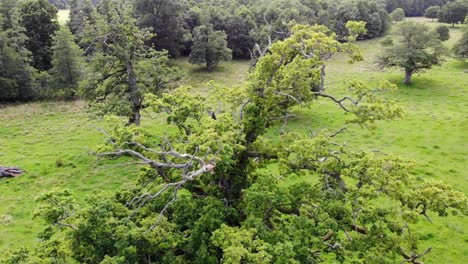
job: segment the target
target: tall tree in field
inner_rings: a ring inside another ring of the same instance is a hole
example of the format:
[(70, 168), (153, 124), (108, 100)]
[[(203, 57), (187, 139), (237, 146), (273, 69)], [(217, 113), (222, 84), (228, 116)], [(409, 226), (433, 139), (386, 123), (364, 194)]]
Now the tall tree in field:
[(74, 36), (67, 27), (61, 27), (54, 38), (54, 46), (52, 47), (53, 53), (52, 62), (53, 68), (51, 69), (52, 79), (52, 93), (49, 97), (57, 97), (69, 99), (74, 97), (76, 95), (78, 88), (78, 84), (81, 78), (82, 72), (83, 62), (81, 58), (82, 52), (79, 47), (74, 41)]
[[(348, 113), (349, 122), (366, 128), (382, 121), (401, 117), (402, 109), (391, 100), (397, 87), (383, 80), (377, 87), (371, 87), (357, 80), (348, 82), (347, 96), (338, 98), (332, 94), (312, 91), (320, 82), (321, 65), (326, 62), (315, 54), (333, 53), (339, 50), (349, 52), (351, 62), (360, 57), (359, 50), (348, 43), (341, 43), (323, 26), (295, 26), (290, 37), (272, 44), (269, 53), (260, 59), (241, 88), (216, 88), (211, 98), (194, 95), (185, 87), (147, 100), (152, 109), (167, 116), (168, 131), (150, 131), (115, 123), (106, 143), (96, 148), (96, 155), (113, 159), (123, 156), (127, 163), (129, 158), (142, 167), (137, 184), (111, 195), (99, 194), (89, 199), (86, 206), (79, 206), (70, 190), (53, 189), (38, 197), (39, 206), (34, 215), (44, 219), (48, 227), (43, 234), (43, 258), (56, 254), (55, 247), (64, 249), (70, 262), (85, 263), (267, 263), (417, 263), (430, 252), (431, 248), (421, 248), (416, 223), (437, 214), (443, 216), (453, 213), (468, 214), (467, 199), (463, 193), (454, 191), (442, 182), (413, 176), (410, 162), (391, 155), (385, 155), (340, 143), (338, 132), (318, 131), (314, 133), (291, 127), (289, 132), (275, 133), (270, 127), (285, 125), (293, 109), (304, 108), (316, 100), (329, 100)], [(28, 256), (31, 260), (38, 256), (35, 251)]]
[(387, 46), (379, 59), (379, 63), (382, 68), (393, 67), (403, 68), (405, 72), (405, 76), (404, 83), (408, 85), (411, 84), (411, 79), (414, 73), (423, 71), (441, 63), (444, 50), (441, 40), (438, 39), (438, 35), (435, 31), (430, 31), (428, 27), (420, 23), (412, 22), (404, 22), (397, 28), (395, 39), (386, 43)]
[(195, 64), (205, 64), (208, 70), (209, 71), (213, 70), (221, 61), (230, 60), (232, 57), (232, 52), (227, 46), (227, 37), (225, 32), (221, 31), (215, 31), (211, 23), (207, 22), (199, 26), (194, 29), (193, 38), (193, 44), (189, 59), (189, 62)]
[(138, 25), (143, 28), (151, 28), (155, 35), (150, 41), (158, 50), (167, 50), (171, 56), (179, 56), (182, 48), (185, 41), (185, 37), (188, 32), (185, 28), (185, 19), (184, 15), (188, 8), (186, 5), (185, 1), (179, 0), (135, 0), (135, 13), (138, 18)]
[(27, 48), (32, 52), (32, 66), (39, 70), (49, 70), (51, 67), (52, 50), (51, 49), (55, 32), (59, 27), (57, 20), (57, 9), (46, 0), (28, 0), (21, 3), (20, 11), (22, 20), (22, 24), (26, 29), (26, 34), (28, 37), (26, 44)]
[(451, 2), (444, 6), (439, 13), (439, 22), (450, 23), (454, 28), (455, 23), (463, 22), (465, 18), (465, 17), (468, 13), (468, 0), (456, 0), (458, 1)]
[(107, 13), (100, 18), (94, 27), (88, 27), (92, 31), (86, 34), (90, 41), (92, 41), (95, 52), (85, 79), (81, 84), (83, 95), (94, 102), (95, 109), (102, 114), (107, 114), (111, 113), (128, 117), (130, 124), (140, 125), (140, 112), (143, 107), (143, 94), (148, 93), (156, 93), (167, 87), (173, 79), (174, 70), (167, 66), (168, 59), (166, 53), (156, 51), (144, 44), (154, 36), (147, 30), (139, 28), (133, 15), (133, 8), (127, 0), (111, 1), (106, 5)]
[(0, 24), (0, 101), (7, 101), (26, 100), (33, 99), (36, 95), (34, 87), (34, 69), (29, 65), (30, 61), (31, 53), (26, 47), (27, 36), (25, 35), (26, 31), (24, 27), (20, 24), (20, 20), (19, 13), (17, 8), (12, 8), (9, 12), (7, 24)]
[(440, 6), (430, 6), (425, 10), (425, 14), (423, 15), (427, 18), (431, 18), (433, 22), (435, 18), (438, 18), (438, 15), (441, 9)]

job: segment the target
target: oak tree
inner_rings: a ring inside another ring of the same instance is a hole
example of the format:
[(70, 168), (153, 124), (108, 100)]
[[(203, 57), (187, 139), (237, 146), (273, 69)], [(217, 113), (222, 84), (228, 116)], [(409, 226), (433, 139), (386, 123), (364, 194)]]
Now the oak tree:
[[(402, 117), (402, 110), (391, 98), (397, 87), (383, 80), (376, 88), (357, 80), (348, 82), (346, 97), (339, 97), (324, 91), (313, 91), (320, 82), (321, 65), (326, 62), (317, 55), (337, 50), (348, 51), (351, 61), (360, 57), (351, 43), (341, 43), (324, 26), (295, 26), (290, 37), (273, 44), (252, 70), (244, 86), (233, 89), (218, 87), (211, 98), (194, 95), (185, 87), (157, 96), (147, 96), (152, 111), (166, 115), (168, 128), (165, 132), (150, 131), (114, 122), (106, 143), (96, 148), (94, 154), (101, 157), (133, 159), (135, 164), (143, 166), (136, 184), (112, 195), (98, 194), (88, 199), (85, 206), (78, 206), (68, 190), (53, 190), (41, 196), (42, 205), (35, 214), (50, 225), (43, 234), (45, 248), (53, 241), (61, 240), (70, 260), (86, 263), (150, 263), (156, 261), (163, 263), (286, 263), (350, 262), (385, 263), (405, 262), (416, 263), (430, 252), (432, 248), (420, 248), (414, 224), (430, 218), (434, 213), (445, 217), (449, 212), (467, 214), (467, 199), (462, 193), (454, 191), (442, 182), (415, 177), (412, 173), (412, 163), (397, 157), (365, 150), (340, 143), (339, 132), (321, 131), (307, 132), (297, 129), (275, 133), (271, 128), (287, 125), (287, 120), (294, 117), (294, 109), (305, 107), (317, 100), (329, 100), (348, 113), (348, 122), (365, 127), (373, 126), (379, 122)], [(37, 253), (29, 252), (26, 257), (34, 258)], [(24, 258), (24, 251), (15, 255)]]
[(394, 67), (403, 68), (405, 75), (404, 83), (408, 85), (411, 84), (411, 79), (414, 73), (420, 72), (430, 68), (435, 65), (439, 65), (442, 61), (442, 57), (444, 53), (444, 48), (436, 32), (430, 31), (428, 27), (420, 23), (414, 22), (404, 22), (399, 25), (397, 30), (395, 39), (388, 42), (384, 50), (379, 59), (379, 63), (382, 68)]

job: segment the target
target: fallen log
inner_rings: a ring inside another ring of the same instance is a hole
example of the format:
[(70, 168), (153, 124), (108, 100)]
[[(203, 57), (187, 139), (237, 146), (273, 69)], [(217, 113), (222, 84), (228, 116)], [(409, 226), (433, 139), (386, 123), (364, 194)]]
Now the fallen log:
[(6, 167), (0, 166), (0, 178), (5, 177), (15, 177), (19, 176), (25, 172), (23, 171), (17, 167)]

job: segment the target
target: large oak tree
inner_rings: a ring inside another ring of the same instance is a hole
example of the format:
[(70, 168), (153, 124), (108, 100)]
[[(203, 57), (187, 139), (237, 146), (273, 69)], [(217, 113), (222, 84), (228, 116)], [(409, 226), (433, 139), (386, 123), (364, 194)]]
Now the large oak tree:
[(294, 118), (294, 109), (305, 107), (316, 100), (330, 100), (349, 115), (348, 121), (364, 127), (373, 126), (377, 122), (402, 117), (402, 110), (391, 99), (396, 86), (383, 81), (375, 88), (358, 81), (349, 81), (346, 97), (339, 97), (314, 89), (320, 82), (321, 65), (327, 63), (317, 55), (342, 51), (349, 53), (351, 61), (361, 58), (357, 49), (349, 43), (342, 44), (324, 27), (297, 26), (292, 31), (291, 37), (273, 44), (252, 70), (243, 86), (235, 89), (218, 87), (210, 98), (193, 95), (187, 86), (159, 96), (149, 96), (148, 102), (154, 111), (167, 117), (168, 131), (160, 132), (125, 126), (115, 121), (105, 144), (96, 148), (96, 155), (101, 157), (134, 159), (136, 164), (143, 166), (136, 184), (112, 195), (98, 194), (88, 199), (85, 206), (78, 205), (71, 191), (54, 189), (37, 198), (41, 205), (34, 214), (44, 219), (49, 226), (41, 235), (43, 241), (38, 249), (30, 252), (24, 251), (13, 252), (9, 257), (62, 261), (71, 260), (82, 263), (316, 263), (342, 262), (391, 263), (401, 262), (417, 263), (432, 249), (420, 248), (414, 223), (432, 216), (431, 211), (445, 217), (450, 212), (468, 214), (467, 201), (463, 194), (452, 190), (442, 182), (415, 177), (411, 171), (412, 163), (399, 158), (342, 144), (339, 139), (339, 132), (321, 131), (308, 132), (297, 129), (275, 133), (272, 127), (286, 126), (288, 119)]

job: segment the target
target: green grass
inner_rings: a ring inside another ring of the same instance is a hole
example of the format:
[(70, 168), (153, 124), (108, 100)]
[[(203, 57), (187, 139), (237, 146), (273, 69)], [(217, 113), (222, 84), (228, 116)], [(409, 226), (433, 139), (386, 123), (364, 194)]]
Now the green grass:
[(84, 110), (84, 104), (79, 102), (58, 103), (35, 103), (11, 106), (0, 109), (0, 165), (17, 165), (27, 172), (18, 178), (0, 180), (0, 251), (24, 245), (28, 246), (36, 241), (37, 232), (41, 230), (43, 224), (33, 219), (33, 211), (37, 204), (33, 201), (37, 195), (54, 187), (70, 188), (74, 190), (81, 202), (87, 195), (96, 190), (117, 190), (125, 183), (132, 182), (136, 175), (127, 168), (113, 167), (110, 162), (104, 165), (97, 162), (95, 158), (88, 154), (91, 148), (102, 142), (105, 138), (97, 129), (98, 125), (106, 128), (105, 124), (89, 120)]
[[(14, 179), (0, 179), (0, 252), (10, 248), (33, 244), (43, 224), (32, 219), (33, 211), (36, 205), (33, 198), (54, 186), (72, 188), (81, 201), (89, 194), (96, 190), (116, 190), (127, 184), (132, 184), (136, 176), (135, 168), (112, 166), (113, 162), (103, 164), (87, 154), (90, 148), (102, 142), (106, 138), (95, 128), (108, 126), (104, 121), (88, 119), (83, 102), (39, 103), (8, 106), (0, 110), (0, 165), (17, 165), (26, 170), (26, 174)], [(404, 73), (397, 69), (379, 71), (374, 63), (379, 53), (379, 39), (359, 42), (366, 60), (350, 66), (343, 55), (336, 56), (328, 63), (327, 92), (341, 94), (347, 80), (359, 79), (373, 85), (384, 78), (400, 86), (395, 98), (404, 108), (407, 113), (402, 120), (379, 123), (376, 130), (367, 130), (350, 126), (351, 132), (341, 134), (335, 139), (352, 146), (378, 150), (416, 161), (414, 174), (419, 177), (445, 180), (456, 189), (468, 193), (467, 157), (468, 105), (468, 64), (450, 58), (443, 64), (413, 78), (413, 86), (402, 85)], [(441, 218), (432, 215), (434, 224), (423, 222), (417, 226), (424, 239), (423, 247), (433, 246), (433, 250), (428, 256), (424, 263), (465, 263), (468, 258), (467, 241), (467, 220), (460, 217)], [(226, 62), (212, 72), (205, 71), (202, 67), (189, 64), (185, 57), (171, 62), (181, 68), (184, 75), (182, 83), (192, 85), (198, 94), (209, 95), (210, 91), (206, 83), (211, 80), (227, 86), (237, 86), (242, 84), (250, 67), (248, 61), (234, 61)], [(337, 106), (325, 100), (319, 100), (310, 107), (293, 109), (297, 117), (289, 121), (287, 129), (319, 130), (327, 127), (331, 131), (342, 127), (347, 117)], [(152, 129), (165, 129), (158, 126), (163, 117), (151, 115), (157, 120), (150, 122), (147, 114), (142, 121)], [(452, 37), (445, 45), (451, 46), (460, 35), (460, 28), (449, 29)], [(423, 18), (410, 18), (434, 27), (439, 24)], [(279, 135), (279, 126), (268, 131), (273, 135)]]
[(208, 96), (210, 88), (207, 84), (209, 81), (213, 81), (224, 86), (231, 87), (240, 86), (244, 81), (250, 68), (249, 62), (244, 60), (234, 60), (223, 62), (216, 68), (210, 72), (206, 70), (206, 68), (201, 65), (190, 64), (186, 58), (179, 58), (172, 61), (172, 64), (180, 68), (183, 74), (182, 83), (193, 87), (195, 92)]
[(59, 24), (62, 25), (66, 25), (67, 21), (68, 23), (70, 12), (70, 10), (59, 10), (57, 14), (57, 19)]

